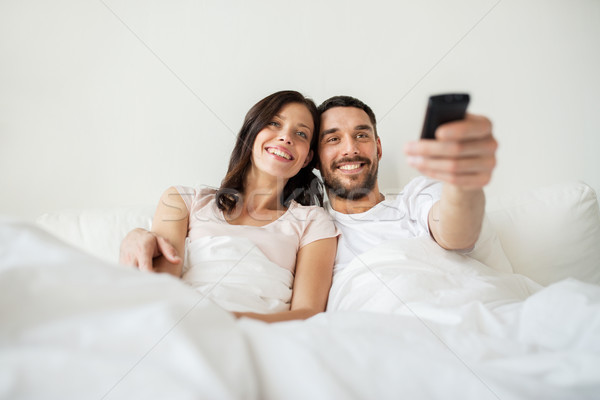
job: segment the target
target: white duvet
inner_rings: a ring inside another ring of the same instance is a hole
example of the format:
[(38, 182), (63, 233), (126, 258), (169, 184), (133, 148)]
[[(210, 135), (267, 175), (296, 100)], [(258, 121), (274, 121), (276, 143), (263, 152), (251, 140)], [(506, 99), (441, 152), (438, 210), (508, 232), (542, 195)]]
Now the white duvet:
[(0, 399), (133, 399), (347, 399), (452, 399), (594, 399), (600, 396), (600, 287), (571, 279), (542, 289), (521, 277), (495, 273), (482, 266), (428, 254), (426, 247), (383, 247), (372, 257), (361, 258), (372, 270), (349, 269), (336, 276), (329, 307), (338, 311), (326, 312), (308, 320), (269, 325), (249, 319), (237, 320), (178, 279), (107, 264), (70, 248), (35, 228), (13, 222), (0, 225)]

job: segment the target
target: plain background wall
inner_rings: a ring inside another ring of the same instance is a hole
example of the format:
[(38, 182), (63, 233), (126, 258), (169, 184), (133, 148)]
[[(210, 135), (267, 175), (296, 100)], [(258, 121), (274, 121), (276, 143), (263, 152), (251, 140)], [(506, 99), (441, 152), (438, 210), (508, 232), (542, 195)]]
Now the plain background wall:
[(448, 91), (467, 91), (472, 94), (471, 112), (485, 114), (492, 118), (500, 145), (497, 171), (486, 190), (489, 196), (570, 180), (583, 180), (600, 192), (600, 134), (597, 118), (600, 114), (600, 4), (597, 0), (551, 1), (314, 1), (295, 2), (265, 1), (187, 1), (112, 0), (84, 1), (1, 0), (0, 11), (0, 213), (32, 219), (45, 212), (69, 208), (98, 207), (156, 203), (162, 191), (172, 184), (220, 184), (236, 134), (247, 110), (258, 100), (276, 90), (297, 89), (318, 102), (337, 94), (355, 95), (371, 105), (378, 116), (384, 152), (379, 187), (386, 193), (396, 192), (417, 173), (406, 165), (401, 149), (404, 143), (419, 136), (427, 95)]

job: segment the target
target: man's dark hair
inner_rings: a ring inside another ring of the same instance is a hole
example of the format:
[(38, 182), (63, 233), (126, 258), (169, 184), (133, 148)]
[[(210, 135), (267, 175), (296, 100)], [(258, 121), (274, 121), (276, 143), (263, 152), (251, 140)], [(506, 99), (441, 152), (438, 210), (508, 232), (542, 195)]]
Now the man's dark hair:
[(374, 113), (370, 107), (360, 100), (356, 98), (349, 96), (340, 95), (332, 97), (324, 101), (318, 108), (319, 116), (329, 109), (336, 107), (353, 107), (361, 109), (367, 114), (373, 127), (375, 138), (377, 138), (376, 118)]

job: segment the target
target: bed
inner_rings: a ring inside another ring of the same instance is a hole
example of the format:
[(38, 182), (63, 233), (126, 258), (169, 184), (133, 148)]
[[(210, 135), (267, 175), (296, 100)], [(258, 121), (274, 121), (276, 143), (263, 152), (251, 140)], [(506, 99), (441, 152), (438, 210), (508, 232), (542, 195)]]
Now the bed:
[(488, 199), (484, 230), (472, 256), (442, 251), (425, 240), (388, 243), (361, 256), (334, 278), (327, 311), (305, 321), (268, 324), (248, 319), (237, 320), (179, 280), (166, 275), (145, 273), (117, 264), (119, 243), (129, 229), (150, 226), (153, 206), (71, 211), (43, 215), (33, 224), (5, 217), (0, 225), (0, 319), (0, 399), (131, 399), (450, 399), (600, 399), (600, 214), (595, 192), (583, 182), (570, 182)]

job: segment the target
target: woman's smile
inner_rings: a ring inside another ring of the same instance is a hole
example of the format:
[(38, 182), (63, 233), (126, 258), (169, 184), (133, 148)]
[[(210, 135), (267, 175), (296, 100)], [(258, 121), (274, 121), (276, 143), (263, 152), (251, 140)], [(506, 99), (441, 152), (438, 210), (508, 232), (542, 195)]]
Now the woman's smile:
[(282, 147), (278, 146), (274, 146), (272, 147), (266, 147), (266, 151), (277, 159), (283, 159), (287, 161), (295, 160), (292, 154), (286, 149)]

